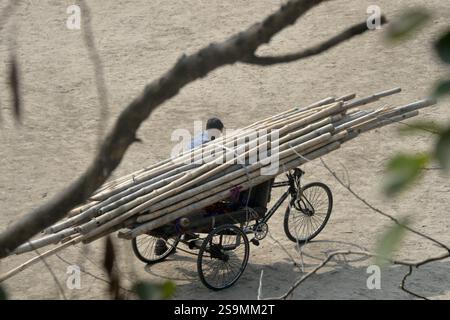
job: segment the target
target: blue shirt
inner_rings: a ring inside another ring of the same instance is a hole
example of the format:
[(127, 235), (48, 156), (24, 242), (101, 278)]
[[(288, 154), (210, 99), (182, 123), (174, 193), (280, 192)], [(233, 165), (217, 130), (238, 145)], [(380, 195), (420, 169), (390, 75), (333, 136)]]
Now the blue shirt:
[(203, 132), (194, 137), (191, 141), (188, 147), (188, 150), (193, 149), (198, 146), (203, 144), (209, 141), (209, 137), (207, 133), (204, 130)]

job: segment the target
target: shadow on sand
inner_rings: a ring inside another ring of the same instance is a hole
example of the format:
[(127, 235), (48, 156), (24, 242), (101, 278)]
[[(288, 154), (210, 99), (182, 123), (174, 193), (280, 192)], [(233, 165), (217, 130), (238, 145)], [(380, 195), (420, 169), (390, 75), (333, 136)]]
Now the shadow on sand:
[[(262, 282), (262, 298), (278, 297), (286, 292), (295, 281), (305, 274), (301, 272), (301, 261), (297, 254), (296, 259), (297, 265), (289, 258), (265, 264), (256, 262), (258, 253), (251, 255), (246, 269), (241, 277), (231, 288), (215, 292), (204, 287), (200, 281), (197, 271), (197, 256), (178, 249), (176, 253), (170, 256), (163, 262), (146, 266), (145, 270), (155, 278), (175, 281), (177, 288), (175, 298), (182, 299), (257, 299), (261, 270), (264, 270)], [(349, 255), (348, 259), (337, 259), (332, 261), (317, 274), (308, 279), (298, 288), (294, 292), (292, 299), (413, 299), (413, 297), (401, 290), (399, 286), (403, 277), (408, 271), (406, 267), (400, 266), (386, 266), (381, 271), (381, 289), (368, 289), (367, 280), (371, 274), (367, 273), (367, 267), (374, 263), (370, 258)], [(407, 288), (430, 299), (439, 298), (450, 293), (450, 260), (445, 260), (432, 263), (414, 271), (407, 281)], [(316, 247), (311, 253), (305, 250), (303, 254), (303, 267), (305, 271), (309, 271), (317, 265), (324, 257), (328, 250), (320, 250), (319, 246), (326, 246), (337, 241), (322, 240), (314, 243)], [(346, 244), (341, 242), (339, 246)]]

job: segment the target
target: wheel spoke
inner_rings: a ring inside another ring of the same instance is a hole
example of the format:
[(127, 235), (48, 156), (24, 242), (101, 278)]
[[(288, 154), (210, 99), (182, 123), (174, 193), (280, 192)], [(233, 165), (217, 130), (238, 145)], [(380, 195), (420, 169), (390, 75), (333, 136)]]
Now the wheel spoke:
[[(205, 241), (209, 241), (210, 246), (208, 250), (207, 242), (204, 242), (199, 252), (198, 267), (200, 278), (207, 287), (214, 289), (222, 289), (231, 285), (239, 278), (245, 268), (248, 258), (249, 243), (246, 237), (242, 230), (235, 226), (223, 226), (210, 233)], [(207, 261), (206, 257), (211, 257), (212, 253), (218, 258), (211, 258)]]
[(287, 211), (284, 224), (286, 233), (291, 240), (296, 241), (305, 242), (310, 240), (316, 236), (321, 231), (325, 225), (331, 212), (331, 196), (327, 187), (319, 183), (313, 183), (305, 187), (300, 194), (300, 199), (294, 199), (290, 202), (289, 211)]
[[(148, 263), (154, 263), (162, 260), (169, 255), (176, 246), (179, 240), (178, 236), (173, 237), (161, 238), (146, 234), (143, 234), (133, 239), (133, 249), (137, 257), (142, 261)], [(167, 247), (165, 251), (158, 255), (155, 251), (158, 241), (163, 241), (164, 245)]]

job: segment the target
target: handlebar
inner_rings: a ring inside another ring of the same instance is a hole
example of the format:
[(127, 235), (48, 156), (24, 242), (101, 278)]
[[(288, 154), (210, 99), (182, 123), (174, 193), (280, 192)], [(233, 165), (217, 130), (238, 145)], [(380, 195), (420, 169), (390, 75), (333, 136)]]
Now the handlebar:
[(302, 177), (305, 173), (302, 169), (298, 168), (294, 168), (294, 169), (286, 174), (288, 180), (281, 181), (277, 182), (275, 182), (272, 184), (272, 188), (276, 188), (281, 187), (290, 186), (291, 181), (292, 181), (297, 178), (298, 179)]

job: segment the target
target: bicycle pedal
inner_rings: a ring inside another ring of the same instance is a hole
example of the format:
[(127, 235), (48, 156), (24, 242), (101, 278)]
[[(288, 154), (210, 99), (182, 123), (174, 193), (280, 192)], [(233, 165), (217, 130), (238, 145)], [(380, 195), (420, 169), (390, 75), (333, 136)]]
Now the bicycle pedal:
[(256, 239), (254, 238), (249, 241), (251, 241), (253, 245), (258, 246), (260, 245), (260, 242)]

